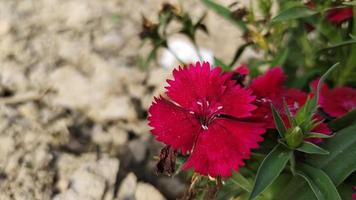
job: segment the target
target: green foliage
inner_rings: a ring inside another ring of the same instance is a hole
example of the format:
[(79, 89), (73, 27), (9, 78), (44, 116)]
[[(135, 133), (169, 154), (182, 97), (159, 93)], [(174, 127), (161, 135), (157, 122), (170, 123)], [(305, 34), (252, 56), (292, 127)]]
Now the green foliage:
[(321, 154), (326, 155), (324, 154), (329, 154), (329, 152), (314, 144), (309, 142), (303, 142), (296, 150), (306, 153), (311, 154)]
[(310, 9), (305, 6), (294, 6), (296, 7), (292, 7), (281, 12), (275, 17), (271, 20), (272, 23), (279, 22), (296, 19), (307, 17), (317, 14), (319, 12)]
[(321, 169), (326, 172), (336, 185), (338, 185), (347, 178), (350, 174), (356, 170), (356, 124), (339, 131), (334, 134), (336, 135), (329, 139), (326, 139), (325, 143), (321, 144), (320, 147), (331, 153), (327, 156), (323, 155), (312, 155), (308, 156), (306, 162), (313, 166)]
[(313, 191), (318, 200), (341, 200), (341, 197), (340, 197), (336, 188), (333, 183), (328, 176), (322, 170), (315, 168), (312, 167), (305, 164), (300, 164), (297, 169), (297, 174), (302, 177), (306, 180)]
[(254, 199), (261, 193), (270, 185), (272, 184), (274, 180), (278, 177), (284, 168), (288, 161), (291, 156), (292, 151), (291, 151), (287, 149), (281, 145), (277, 145), (266, 157), (261, 164), (259, 168), (257, 173), (256, 178), (253, 189), (251, 193), (250, 199)]

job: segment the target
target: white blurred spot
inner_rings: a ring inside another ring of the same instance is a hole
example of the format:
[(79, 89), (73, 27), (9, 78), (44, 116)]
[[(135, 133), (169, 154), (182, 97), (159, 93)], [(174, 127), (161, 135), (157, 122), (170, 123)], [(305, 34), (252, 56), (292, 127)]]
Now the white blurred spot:
[(200, 48), (199, 47), (201, 58), (202, 56), (202, 60), (200, 60), (199, 56), (194, 46), (188, 39), (181, 37), (173, 37), (175, 38), (168, 39), (168, 46), (169, 48), (172, 52), (166, 49), (163, 52), (159, 60), (159, 63), (165, 68), (173, 68), (181, 64), (172, 53), (173, 51), (180, 60), (187, 64), (192, 63), (194, 63), (198, 61), (206, 61), (210, 63), (212, 65), (214, 61), (214, 56), (212, 51), (208, 49)]

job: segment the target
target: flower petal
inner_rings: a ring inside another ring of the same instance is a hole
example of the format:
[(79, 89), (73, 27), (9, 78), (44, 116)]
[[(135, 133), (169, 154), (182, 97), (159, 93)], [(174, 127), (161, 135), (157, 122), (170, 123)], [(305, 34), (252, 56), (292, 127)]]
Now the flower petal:
[(326, 113), (333, 117), (339, 117), (356, 108), (356, 89), (355, 89), (348, 87), (336, 87), (338, 88), (331, 89), (324, 97), (323, 101), (321, 102), (320, 102), (323, 109)]
[(191, 150), (196, 139), (198, 133), (201, 128), (198, 120), (191, 114), (187, 111), (180, 107), (175, 105), (169, 101), (161, 97), (155, 98), (155, 100), (149, 109), (150, 116), (148, 118), (149, 124), (152, 128), (151, 133), (156, 136), (156, 139), (168, 145), (170, 145), (175, 149), (180, 149), (183, 154)]
[(283, 71), (280, 67), (276, 67), (269, 70), (263, 75), (261, 75), (255, 78), (252, 82), (250, 86), (256, 96), (260, 97), (269, 98), (274, 98), (279, 95), (280, 91), (284, 90), (284, 81), (286, 80), (286, 76), (283, 72)]
[(221, 97), (219, 101), (222, 105), (222, 108), (221, 113), (229, 115), (238, 118), (246, 117), (251, 116), (251, 111), (255, 110), (256, 106), (251, 103), (255, 100), (255, 96), (251, 95), (252, 91), (241, 87), (240, 85), (236, 85), (231, 81), (230, 80), (228, 84), (227, 82), (227, 87), (224, 93)]
[(327, 17), (328, 21), (334, 24), (338, 24), (345, 21), (346, 20), (351, 19), (353, 15), (353, 8), (351, 7), (348, 7), (344, 8), (336, 8), (329, 11), (328, 10)]
[(217, 119), (210, 125), (207, 130), (202, 130), (200, 133), (192, 153), (187, 161), (184, 165), (185, 169), (194, 167), (195, 171), (203, 175), (209, 175), (214, 177), (219, 176), (226, 177), (231, 176), (232, 170), (238, 171), (240, 166), (245, 165), (243, 160), (249, 158), (252, 149), (258, 147), (258, 143), (264, 139), (260, 136), (265, 130), (259, 126), (253, 123), (243, 122), (227, 119)]
[(225, 81), (229, 78), (229, 74), (222, 75), (221, 68), (218, 67), (211, 70), (209, 63), (205, 62), (201, 65), (198, 61), (195, 65), (192, 64), (188, 67), (186, 66), (182, 68), (176, 69), (173, 72), (174, 80), (167, 80), (169, 86), (166, 87), (167, 91), (166, 93), (173, 101), (177, 103), (181, 106), (188, 109), (195, 111), (197, 106), (197, 101), (203, 100), (206, 101), (216, 101), (216, 98), (220, 97), (224, 90), (224, 85)]

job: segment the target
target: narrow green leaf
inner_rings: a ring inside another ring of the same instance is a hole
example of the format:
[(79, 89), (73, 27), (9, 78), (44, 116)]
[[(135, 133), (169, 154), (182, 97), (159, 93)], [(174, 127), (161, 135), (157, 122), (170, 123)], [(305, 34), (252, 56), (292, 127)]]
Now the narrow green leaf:
[(299, 176), (295, 176), (288, 182), (290, 183), (285, 184), (285, 185), (284, 189), (280, 192), (276, 199), (281, 199), (300, 200), (317, 200), (317, 199), (313, 193), (313, 192), (309, 186), (308, 188), (308, 185), (306, 181), (302, 177), (298, 175)]
[(288, 107), (288, 105), (285, 99), (286, 98), (283, 98), (283, 102), (285, 111), (287, 115), (289, 123), (294, 127), (297, 126), (297, 123), (295, 119), (293, 118), (291, 113)]
[(349, 176), (352, 172), (356, 171), (356, 124), (336, 132), (332, 138), (325, 140), (323, 144), (319, 145), (323, 148), (331, 153), (328, 155), (310, 155), (306, 158), (306, 162), (314, 167), (319, 168), (326, 172), (336, 185), (338, 185)]
[(325, 51), (330, 50), (336, 48), (342, 47), (347, 45), (351, 45), (356, 43), (356, 39), (351, 39), (351, 40), (339, 42), (340, 43), (333, 44), (325, 48), (318, 50), (321, 51)]
[(232, 67), (240, 57), (246, 48), (247, 47), (253, 43), (247, 43), (243, 45), (238, 48), (235, 53), (234, 57), (230, 63), (230, 64), (228, 65)]
[(223, 71), (228, 71), (232, 68), (226, 64), (220, 59), (216, 57), (214, 57), (214, 66), (219, 66), (221, 67)]
[(325, 155), (330, 153), (329, 152), (314, 144), (309, 142), (304, 141), (300, 147), (296, 148), (296, 150), (306, 153), (311, 154), (321, 154)]
[(305, 164), (300, 164), (297, 169), (297, 174), (304, 178), (306, 180), (313, 191), (318, 200), (341, 200), (341, 198), (335, 186), (329, 177), (321, 170)]
[(293, 175), (295, 176), (296, 172), (295, 168), (296, 164), (294, 152), (292, 154), (291, 152), (290, 165), (290, 169)]
[(271, 108), (275, 124), (278, 131), (281, 137), (284, 138), (285, 136), (285, 134), (287, 130), (282, 118), (279, 113), (278, 113), (273, 105), (274, 104), (271, 104)]
[(283, 66), (287, 59), (289, 54), (289, 48), (287, 48), (283, 50), (271, 61), (270, 60), (270, 65), (271, 67), (278, 66)]
[[(339, 186), (346, 178), (356, 170), (356, 125), (353, 125), (338, 132), (334, 134), (332, 138), (325, 140), (320, 146), (331, 153), (327, 155), (309, 154), (306, 155), (306, 163), (316, 168), (321, 169), (328, 175), (335, 185)], [(280, 194), (278, 199), (308, 200), (315, 199), (310, 195), (314, 195), (311, 191), (307, 186), (307, 183), (297, 176), (293, 178), (290, 182)]]
[(296, 6), (285, 10), (281, 12), (275, 17), (273, 18), (271, 22), (278, 22), (290, 20), (295, 19), (302, 18), (314, 15), (318, 13), (317, 11), (313, 10), (310, 9), (305, 6)]
[(339, 118), (336, 119), (329, 123), (329, 126), (332, 130), (337, 131), (342, 129), (350, 125), (355, 124), (356, 124), (356, 109), (353, 109), (353, 110), (344, 115)]
[(341, 4), (347, 5), (356, 6), (356, 1), (353, 1), (349, 2), (344, 2)]
[(289, 159), (292, 152), (292, 151), (285, 148), (282, 145), (278, 144), (266, 157), (262, 162), (259, 168), (257, 173), (256, 178), (253, 189), (251, 195), (249, 199), (254, 199), (261, 193), (270, 185), (271, 185), (276, 178), (277, 178), (284, 168)]
[(234, 183), (243, 189), (248, 192), (251, 192), (252, 190), (252, 185), (249, 180), (244, 177), (244, 176), (239, 173), (233, 173), (232, 177), (230, 178), (233, 183)]
[(319, 80), (317, 87), (316, 94), (316, 102), (318, 102), (319, 97), (321, 88), (323, 83), (324, 83), (325, 80), (329, 75), (339, 64), (340, 63), (336, 63), (328, 69), (321, 77)]
[(349, 199), (351, 198), (353, 193), (353, 188), (352, 190), (353, 185), (349, 184), (349, 185), (344, 183), (342, 184), (340, 184), (337, 188), (338, 192), (340, 195), (342, 199)]
[(321, 133), (312, 132), (310, 133), (305, 135), (305, 138), (330, 138), (334, 135), (329, 135)]
[(201, 0), (207, 7), (211, 9), (219, 15), (232, 22), (239, 27), (243, 31), (247, 31), (247, 28), (244, 22), (240, 20), (234, 19), (231, 11), (227, 8), (217, 3), (212, 0)]

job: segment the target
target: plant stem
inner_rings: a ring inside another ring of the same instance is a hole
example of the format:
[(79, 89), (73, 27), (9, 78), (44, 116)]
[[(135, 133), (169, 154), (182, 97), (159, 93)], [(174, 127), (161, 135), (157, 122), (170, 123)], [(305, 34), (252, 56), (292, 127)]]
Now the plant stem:
[[(352, 44), (350, 48), (351, 48), (348, 60), (347, 61), (344, 69), (341, 73), (338, 80), (337, 84), (340, 85), (344, 85), (347, 80), (349, 76), (356, 67), (356, 45), (354, 44)], [(352, 34), (355, 35), (356, 35), (356, 8), (354, 5), (353, 10), (353, 15)]]
[(168, 47), (167, 48), (167, 49), (178, 61), (179, 62), (183, 65), (185, 65), (184, 61), (180, 59), (176, 53)]

